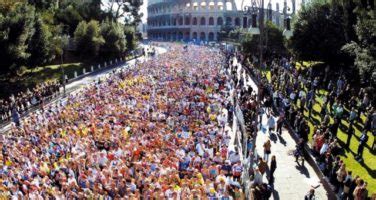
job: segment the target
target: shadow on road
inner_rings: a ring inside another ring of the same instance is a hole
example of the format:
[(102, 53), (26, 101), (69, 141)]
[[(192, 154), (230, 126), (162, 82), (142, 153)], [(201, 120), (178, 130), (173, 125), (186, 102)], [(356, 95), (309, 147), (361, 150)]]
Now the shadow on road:
[(303, 165), (298, 165), (294, 167), (298, 170), (299, 170), (300, 173), (303, 174), (308, 178), (310, 178), (310, 175), (308, 169)]

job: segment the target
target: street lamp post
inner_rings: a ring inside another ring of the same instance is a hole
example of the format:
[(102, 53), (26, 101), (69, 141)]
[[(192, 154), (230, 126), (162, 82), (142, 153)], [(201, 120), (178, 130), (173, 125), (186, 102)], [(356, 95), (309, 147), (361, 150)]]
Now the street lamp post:
[[(264, 0), (251, 0), (251, 6), (245, 6), (243, 9), (245, 15), (251, 15), (252, 17), (252, 27), (249, 28), (250, 33), (255, 35), (259, 35), (259, 65), (260, 69), (262, 68), (264, 43), (265, 25), (264, 20), (265, 22), (264, 5)], [(284, 29), (283, 35), (288, 39), (292, 36), (292, 32), (290, 22), (291, 24), (291, 18), (289, 14), (286, 12), (290, 9), (287, 6), (286, 0), (285, 0), (284, 4), (284, 10), (282, 14), (284, 15), (284, 24), (285, 31)], [(256, 22), (257, 16), (257, 14), (259, 14), (259, 26), (258, 28)], [(270, 1), (268, 5), (268, 10), (272, 11), (271, 10), (271, 0)], [(266, 34), (265, 38), (266, 40), (266, 45), (268, 39)], [(270, 18), (271, 20), (271, 16), (267, 16)], [(269, 15), (272, 13), (268, 13)]]
[[(259, 35), (259, 65), (260, 69), (262, 67), (263, 57), (263, 45), (264, 25), (264, 0), (252, 0), (251, 2), (251, 6), (245, 6), (243, 10), (245, 15), (251, 15), (251, 26), (249, 29), (250, 33), (255, 35)], [(257, 14), (259, 14), (259, 27), (257, 27)]]
[(262, 69), (263, 59), (263, 48), (264, 28), (264, 0), (261, 0), (261, 2), (259, 6), (260, 14), (259, 18), (260, 34), (259, 40), (260, 50), (260, 58), (259, 65), (260, 69)]
[(63, 65), (63, 58), (64, 50), (62, 47), (61, 59), (61, 63), (60, 67), (62, 72), (62, 76), (63, 92), (64, 97), (66, 94), (65, 79), (65, 71)]
[(69, 35), (64, 35), (60, 36), (62, 52), (60, 56), (61, 62), (60, 68), (62, 73), (62, 77), (61, 81), (62, 79), (63, 91), (63, 96), (66, 96), (66, 84), (65, 71), (63, 66), (64, 62), (63, 55), (64, 57), (64, 50), (69, 41)]

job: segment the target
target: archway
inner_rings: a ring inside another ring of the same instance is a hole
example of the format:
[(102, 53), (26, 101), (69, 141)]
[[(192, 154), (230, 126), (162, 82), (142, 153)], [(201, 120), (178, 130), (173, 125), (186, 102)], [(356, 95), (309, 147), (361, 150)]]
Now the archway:
[(210, 32), (208, 38), (209, 41), (214, 41), (214, 33), (212, 32)]
[(206, 21), (205, 17), (201, 17), (200, 24), (201, 25), (206, 25)]
[(183, 38), (183, 33), (181, 32), (179, 32), (178, 36), (178, 40), (182, 40)]
[(235, 26), (240, 27), (241, 26), (241, 22), (240, 18), (236, 17), (238, 18), (235, 18)]
[(192, 36), (193, 34), (192, 39), (193, 39), (197, 40), (198, 38), (198, 36), (197, 32), (193, 32)]
[(226, 20), (226, 25), (232, 25), (232, 18), (231, 17), (227, 17)]
[(224, 25), (223, 24), (223, 18), (222, 17), (218, 17), (217, 21), (217, 25), (220, 26)]
[(206, 40), (206, 36), (205, 32), (201, 32), (200, 35), (200, 40), (206, 41), (204, 40)]
[(214, 19), (215, 18), (211, 17), (209, 19), (209, 25), (212, 26), (214, 25)]
[(186, 17), (185, 18), (185, 25), (190, 25), (190, 17), (188, 16)]
[(190, 32), (185, 32), (184, 36), (184, 40), (190, 40)]
[(197, 18), (195, 16), (193, 19), (193, 25), (197, 25), (198, 21), (197, 23)]

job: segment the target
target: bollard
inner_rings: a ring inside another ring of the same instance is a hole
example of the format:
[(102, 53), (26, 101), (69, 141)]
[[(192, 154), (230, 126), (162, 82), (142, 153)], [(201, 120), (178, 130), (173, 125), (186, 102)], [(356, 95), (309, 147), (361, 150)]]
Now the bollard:
[(86, 68), (83, 68), (83, 74), (86, 74)]
[(99, 70), (101, 67), (101, 65), (99, 63), (98, 66)]
[(118, 63), (118, 59), (116, 57), (115, 62), (116, 63)]
[(91, 72), (95, 71), (94, 70), (94, 66), (91, 66)]
[(78, 74), (77, 76), (77, 71), (74, 71), (74, 78), (77, 78)]
[(112, 59), (110, 62), (110, 65), (112, 65)]
[(104, 63), (104, 67), (107, 67), (107, 63), (105, 61)]

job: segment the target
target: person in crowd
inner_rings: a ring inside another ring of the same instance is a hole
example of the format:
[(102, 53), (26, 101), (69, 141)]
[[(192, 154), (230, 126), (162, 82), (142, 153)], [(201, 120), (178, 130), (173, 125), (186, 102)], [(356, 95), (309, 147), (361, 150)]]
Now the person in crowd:
[(302, 161), (302, 164), (300, 165), (304, 166), (304, 160), (305, 152), (304, 145), (305, 147), (305, 142), (301, 139), (297, 145), (296, 144), (296, 148), (294, 152), (295, 161), (299, 166), (299, 159), (303, 160)]
[(264, 158), (263, 158), (267, 163), (269, 160), (269, 156), (271, 152), (271, 142), (269, 138), (263, 145), (264, 151)]
[(310, 189), (306, 196), (305, 195), (304, 200), (315, 200), (316, 199), (315, 194), (315, 190), (314, 189)]
[(273, 115), (272, 114), (268, 114), (267, 116), (268, 120), (267, 121), (268, 131), (269, 135), (272, 134), (275, 129), (275, 119)]
[(271, 185), (273, 185), (275, 180), (274, 173), (277, 167), (276, 157), (274, 154), (271, 158), (270, 168), (269, 183)]
[(298, 134), (300, 137), (304, 142), (308, 142), (308, 137), (310, 130), (309, 125), (308, 127), (308, 123), (307, 121), (303, 119), (300, 123), (299, 126), (298, 130)]
[(347, 172), (346, 167), (344, 163), (342, 163), (340, 167), (337, 171), (336, 173), (337, 177), (338, 185), (338, 190), (341, 191), (343, 190), (344, 185), (344, 181), (347, 175)]
[(368, 196), (367, 184), (363, 179), (358, 178), (356, 181), (356, 186), (353, 193), (354, 200), (366, 200)]
[(284, 112), (280, 112), (280, 114), (277, 120), (277, 133), (280, 135), (282, 135), (282, 130), (285, 120), (285, 116)]
[(363, 155), (364, 147), (367, 143), (368, 139), (368, 135), (366, 131), (363, 131), (361, 136), (360, 137), (359, 141), (360, 140), (356, 156), (355, 157), (357, 161), (361, 162), (363, 159)]
[(232, 175), (234, 179), (235, 180), (240, 181), (240, 177), (241, 177), (243, 171), (243, 167), (240, 161), (237, 162), (237, 163), (232, 166)]
[(355, 122), (357, 119), (358, 118), (357, 113), (355, 109), (355, 107), (352, 107), (348, 117), (349, 127), (353, 127), (352, 126)]
[(330, 133), (332, 137), (337, 137), (337, 133), (340, 125), (340, 120), (337, 118), (335, 118), (334, 121), (334, 123), (330, 125), (329, 130), (330, 128)]
[(347, 135), (346, 146), (348, 149), (350, 146), (351, 139), (354, 134), (355, 134), (355, 130), (351, 124), (350, 123), (347, 133), (348, 137)]
[(350, 189), (352, 181), (353, 181), (352, 176), (352, 171), (348, 171), (346, 175), (346, 177), (343, 183), (344, 187), (343, 186), (343, 191), (341, 195), (341, 199), (344, 200), (345, 200), (349, 199), (350, 195)]
[(265, 173), (268, 169), (268, 165), (266, 161), (261, 158), (259, 158), (258, 161), (258, 165), (259, 173), (260, 171), (261, 175), (264, 175)]

